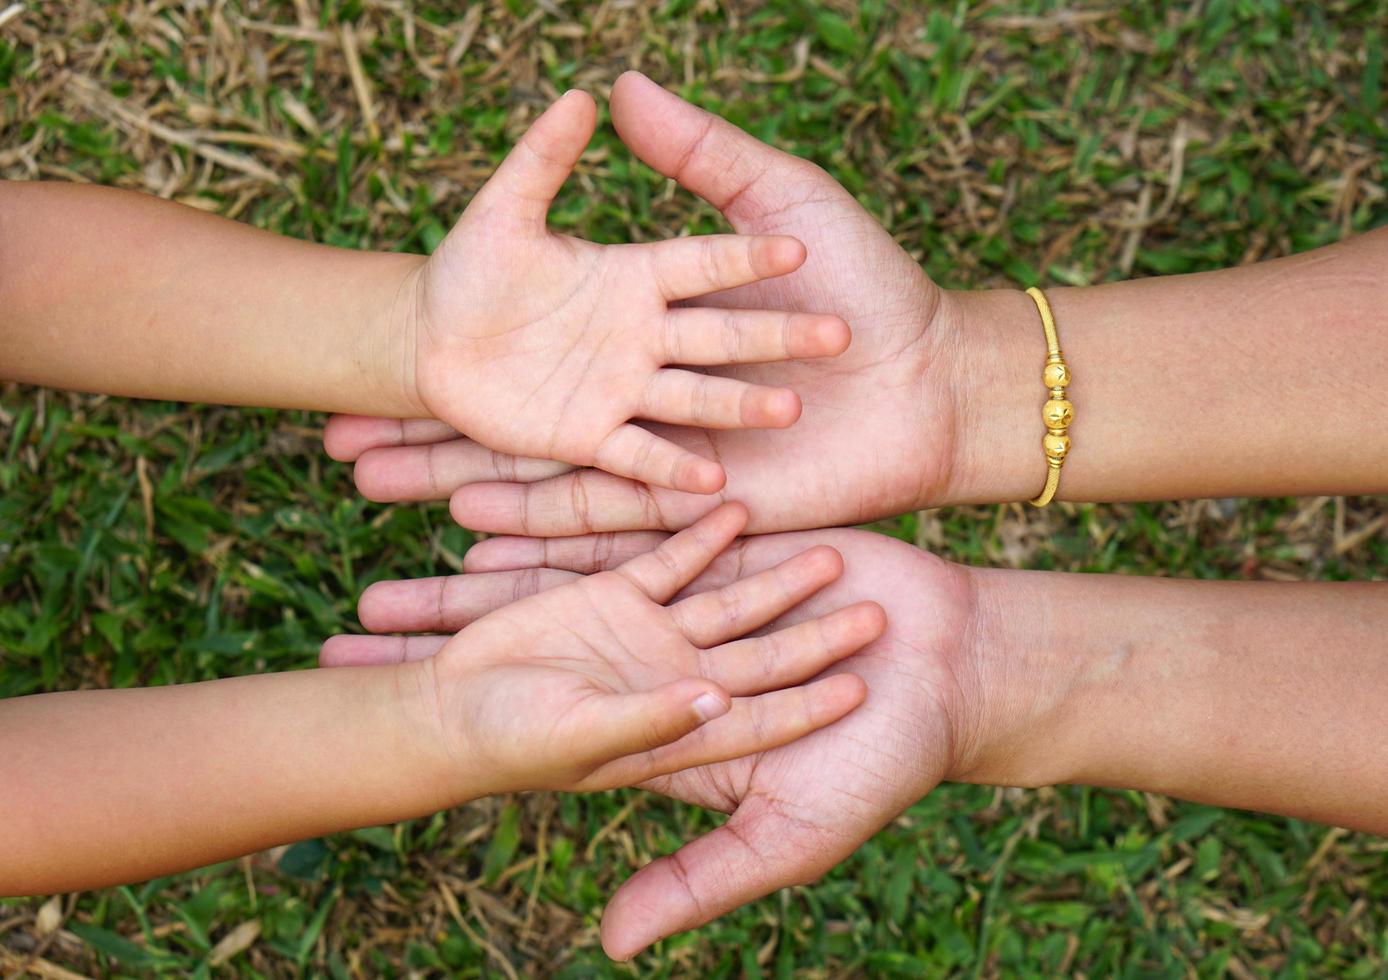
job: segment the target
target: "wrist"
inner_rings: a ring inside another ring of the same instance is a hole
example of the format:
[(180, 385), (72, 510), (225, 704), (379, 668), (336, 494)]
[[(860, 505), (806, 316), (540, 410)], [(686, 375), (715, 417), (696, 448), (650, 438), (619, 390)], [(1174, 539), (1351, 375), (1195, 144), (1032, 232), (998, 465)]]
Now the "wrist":
[(418, 286), (426, 257), (401, 253), (379, 253), (379, 273), (363, 284), (367, 294), (361, 307), (367, 311), (359, 349), (355, 353), (370, 401), (381, 408), (362, 412), (398, 418), (419, 418), (432, 416), (420, 395), (417, 376)]
[(458, 806), (487, 794), (485, 790), (474, 785), (445, 716), (434, 656), (419, 660), (403, 662), (394, 666), (395, 715), (403, 743), (409, 746), (408, 754), (415, 781), (432, 800), (435, 811)]
[[(1119, 666), (1091, 656), (1089, 620), (1072, 621), (1073, 606), (1084, 603), (1079, 576), (1054, 573), (971, 568), (962, 568), (971, 594), (970, 615), (960, 653), (972, 690), (965, 717), (956, 720), (956, 749), (948, 780), (991, 785), (1034, 787), (1075, 781), (1092, 767), (1093, 748), (1086, 727), (1096, 684)], [(1065, 595), (1074, 584), (1079, 586), (1079, 595)]]
[(954, 397), (955, 436), (953, 440), (953, 459), (943, 497), (932, 505), (1021, 501), (1035, 496), (1045, 482), (1046, 463), (1042, 448), (1043, 427), (1040, 409), (1045, 397), (1040, 378), (1045, 356), (1045, 342), (1034, 302), (1021, 290), (988, 290), (943, 292), (938, 316), (953, 339), (946, 382)]

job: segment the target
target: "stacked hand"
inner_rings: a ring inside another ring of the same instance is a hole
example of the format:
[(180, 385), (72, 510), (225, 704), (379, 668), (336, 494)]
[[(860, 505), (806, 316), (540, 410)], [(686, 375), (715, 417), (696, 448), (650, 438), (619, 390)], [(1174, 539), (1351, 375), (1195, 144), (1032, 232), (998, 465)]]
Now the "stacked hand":
[[(862, 707), (815, 733), (755, 754), (665, 754), (657, 777), (625, 765), (576, 786), (613, 785), (632, 778), (671, 796), (733, 814), (726, 825), (637, 873), (617, 894), (604, 917), (604, 946), (614, 957), (628, 957), (658, 938), (699, 924), (782, 886), (817, 878), (966, 760), (976, 668), (962, 646), (972, 609), (964, 574), (908, 545), (865, 532), (838, 530), (811, 534), (774, 534), (744, 539), (713, 562), (676, 603), (721, 605), (741, 632), (769, 622), (788, 637), (837, 606), (873, 599), (888, 604), (886, 633), (846, 660), (840, 643), (800, 654), (795, 671), (754, 659), (762, 691), (809, 677), (809, 667), (861, 677), (871, 691)], [(630, 73), (612, 91), (612, 116), (622, 138), (641, 159), (717, 206), (741, 234), (792, 234), (809, 249), (803, 268), (770, 281), (720, 284), (682, 312), (710, 317), (705, 307), (835, 313), (853, 326), (853, 345), (834, 359), (717, 368), (708, 378), (764, 391), (787, 387), (799, 393), (804, 412), (793, 428), (776, 432), (643, 426), (652, 436), (721, 463), (729, 478), (721, 496), (747, 503), (754, 533), (857, 522), (964, 495), (955, 430), (960, 410), (954, 368), (964, 332), (958, 310), (869, 214), (821, 169), (763, 144)], [(572, 468), (544, 447), (527, 457), (499, 455), (440, 420), (391, 421), (341, 415), (330, 422), (324, 443), (338, 459), (355, 460), (358, 488), (378, 501), (452, 498), (452, 514), (466, 527), (538, 537), (491, 539), (468, 551), (465, 576), (374, 585), (361, 599), (361, 622), (376, 632), (472, 631), (490, 621), (501, 636), (527, 637), (544, 617), (571, 625), (594, 615), (577, 590), (592, 582), (610, 583), (614, 566), (660, 547), (665, 534), (641, 530), (685, 528), (717, 507), (719, 497), (646, 486), (608, 471)], [(728, 601), (730, 582), (777, 580), (797, 598), (806, 593), (787, 584), (790, 569), (838, 563), (814, 545), (838, 548), (848, 567), (843, 578), (790, 612)], [(451, 641), (441, 635), (402, 638), (340, 637), (324, 648), (325, 666), (447, 657)], [(650, 682), (649, 669), (694, 669), (698, 655), (682, 640), (660, 650), (638, 638), (652, 626), (624, 616), (611, 635), (647, 653), (634, 677)], [(517, 706), (501, 705), (488, 722), (503, 726)], [(739, 694), (749, 681), (710, 674)], [(526, 606), (549, 595), (573, 597), (563, 603)], [(516, 595), (538, 594), (507, 613)], [(705, 632), (704, 644), (727, 638)]]
[[(443, 612), (480, 600), (495, 611), (452, 627), (462, 631), (430, 643), (338, 637), (324, 645), (324, 666), (417, 661), (424, 704), (434, 706), (435, 741), (460, 777), (457, 801), (508, 791), (539, 789), (596, 790), (617, 787), (775, 747), (830, 723), (859, 705), (865, 693), (860, 679), (841, 673), (795, 688), (882, 635), (882, 609), (867, 601), (796, 619), (794, 625), (746, 639), (738, 638), (781, 616), (840, 576), (843, 562), (830, 547), (811, 547), (753, 575), (723, 574), (720, 588), (666, 605), (727, 548), (746, 523), (746, 511), (728, 504), (652, 550), (607, 564), (606, 570), (513, 602), (535, 578), (526, 574), (385, 584), (373, 587), (363, 598), (363, 617), (382, 628), (440, 628)], [(493, 588), (469, 596), (485, 580)]]
[[(758, 283), (747, 273), (739, 287), (704, 296), (679, 315), (720, 321), (707, 307), (837, 314), (853, 327), (852, 345), (840, 357), (715, 369), (708, 384), (748, 386), (772, 404), (771, 392), (786, 387), (797, 392), (804, 407), (798, 422), (786, 431), (648, 426), (655, 435), (701, 457), (719, 460), (729, 478), (721, 496), (748, 504), (753, 533), (856, 523), (970, 495), (955, 433), (961, 410), (956, 363), (970, 363), (958, 349), (965, 339), (954, 304), (861, 206), (823, 170), (799, 158), (777, 151), (631, 72), (614, 85), (610, 109), (619, 134), (638, 157), (719, 208), (738, 232), (748, 235), (794, 235), (809, 251), (800, 270)], [(465, 526), (491, 532), (554, 536), (599, 531), (684, 527), (716, 505), (719, 498), (648, 487), (606, 472), (496, 454), (442, 422), (385, 420), (343, 416), (330, 421), (324, 443), (334, 458), (356, 461), (356, 481), (366, 497), (384, 501), (452, 498), (452, 515)], [(791, 322), (815, 325), (827, 339), (816, 352), (835, 353), (830, 320), (794, 318)], [(788, 271), (799, 253), (782, 245), (786, 264), (757, 268), (765, 275)], [(537, 445), (530, 455), (584, 462)], [(766, 352), (801, 358), (806, 343)], [(648, 412), (657, 421), (684, 422), (690, 417)], [(531, 215), (537, 235), (543, 218), (539, 209)], [(757, 323), (777, 314), (745, 313)], [(788, 410), (773, 421), (788, 424), (795, 416)], [(458, 426), (470, 436), (481, 437), (476, 427)]]
[[(778, 748), (656, 778), (645, 785), (679, 799), (731, 814), (728, 823), (641, 870), (621, 887), (603, 917), (603, 943), (610, 956), (626, 959), (660, 937), (700, 924), (781, 887), (814, 880), (851, 854), (866, 839), (945, 778), (969, 769), (978, 749), (973, 738), (981, 660), (967, 652), (972, 593), (962, 571), (902, 542), (864, 531), (837, 530), (746, 537), (722, 554), (685, 589), (677, 605), (726, 602), (731, 582), (764, 582), (769, 574), (785, 582), (792, 569), (822, 562), (834, 568), (825, 545), (842, 555), (843, 577), (771, 623), (788, 637), (817, 623), (859, 613), (865, 600), (881, 601), (886, 613), (886, 632), (828, 670), (831, 678), (848, 671), (868, 684), (867, 701), (834, 724)], [(480, 543), (466, 554), (464, 575), (440, 579), (379, 583), (362, 595), (362, 622), (378, 632), (465, 631), (536, 601), (509, 606), (516, 595), (564, 596), (579, 584), (610, 579), (612, 569), (658, 545), (664, 534), (634, 533), (561, 539), (496, 538)], [(424, 637), (338, 637), (324, 650), (324, 664), (392, 662), (403, 657), (425, 657), (450, 640)], [(806, 651), (800, 662), (801, 672), (820, 656)], [(804, 590), (785, 584), (795, 596)]]

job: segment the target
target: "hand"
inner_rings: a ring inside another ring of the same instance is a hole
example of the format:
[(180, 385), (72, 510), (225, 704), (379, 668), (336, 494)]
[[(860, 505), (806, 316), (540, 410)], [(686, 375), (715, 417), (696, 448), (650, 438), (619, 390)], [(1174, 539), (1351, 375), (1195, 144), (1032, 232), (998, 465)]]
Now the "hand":
[[(716, 595), (745, 573), (755, 579), (810, 547), (832, 546), (844, 557), (844, 576), (771, 624), (783, 629), (867, 597), (880, 598), (887, 608), (887, 632), (829, 670), (830, 676), (849, 671), (866, 681), (870, 692), (863, 706), (829, 727), (773, 750), (652, 780), (648, 787), (686, 801), (733, 814), (724, 826), (645, 867), (624, 884), (607, 908), (603, 923), (603, 946), (614, 958), (627, 959), (657, 939), (698, 925), (777, 889), (817, 879), (942, 780), (984, 771), (989, 777), (1009, 774), (981, 767), (980, 718), (985, 708), (999, 720), (989, 731), (1025, 725), (1026, 712), (1014, 702), (982, 697), (984, 665), (997, 661), (975, 655), (973, 571), (945, 563), (902, 542), (869, 532), (843, 529), (745, 538), (721, 555), (683, 594), (696, 597)], [(415, 582), (379, 583), (363, 595), (360, 612), (368, 629), (397, 631), (454, 629), (523, 593), (570, 588), (577, 574), (611, 567), (658, 544), (664, 534), (632, 533), (569, 539), (495, 538), (475, 545), (464, 559), (469, 575)], [(383, 662), (407, 656), (426, 656), (439, 640), (355, 637), (345, 641), (355, 662)]]
[[(724, 494), (749, 504), (754, 532), (857, 523), (948, 501), (1006, 498), (994, 472), (1001, 455), (963, 444), (955, 432), (982, 432), (974, 405), (999, 401), (981, 392), (1000, 359), (981, 349), (985, 329), (961, 326), (964, 312), (995, 301), (994, 294), (970, 295), (971, 305), (939, 289), (866, 211), (822, 169), (771, 148), (713, 115), (692, 106), (631, 71), (614, 86), (610, 107), (618, 133), (638, 157), (719, 208), (739, 233), (793, 234), (808, 247), (808, 260), (796, 273), (701, 298), (701, 305), (836, 312), (853, 327), (853, 341), (845, 355), (829, 360), (723, 368), (715, 373), (741, 382), (794, 388), (805, 405), (800, 422), (785, 432), (650, 428), (656, 435), (721, 462), (729, 478)], [(331, 456), (356, 462), (357, 486), (375, 501), (452, 498), (452, 514), (463, 525), (491, 532), (551, 536), (613, 530), (684, 527), (717, 504), (716, 498), (656, 490), (594, 470), (575, 471), (538, 460), (499, 457), (440, 424), (339, 417), (330, 421), (324, 441)], [(1026, 400), (1020, 418), (1031, 418), (1035, 408)], [(1024, 400), (1035, 390), (1018, 383)]]
[(412, 270), (400, 292), (407, 365), (423, 413), (443, 420), (490, 450), (593, 466), (644, 483), (707, 495), (724, 485), (722, 466), (690, 449), (708, 449), (686, 439), (683, 447), (629, 421), (634, 418), (719, 429), (789, 426), (800, 414), (800, 401), (791, 390), (664, 366), (672, 364), (705, 366), (840, 354), (849, 344), (849, 329), (838, 317), (756, 310), (675, 309), (673, 302), (712, 291), (742, 286), (790, 272), (805, 260), (804, 246), (788, 236), (708, 236), (641, 245), (603, 246), (554, 234), (545, 226), (548, 208), (592, 136), (596, 117), (592, 98), (577, 91), (566, 94), (538, 119), (476, 197), (428, 261)]
[[(776, 618), (840, 576), (843, 562), (831, 548), (811, 548), (757, 575), (728, 577), (725, 587), (665, 605), (725, 549), (746, 524), (746, 510), (730, 503), (654, 549), (604, 571), (525, 598), (472, 621), (451, 639), (422, 648), (407, 641), (338, 637), (324, 645), (324, 665), (419, 659), (425, 704), (436, 706), (439, 741), (463, 778), (455, 799), (530, 789), (596, 790), (628, 785), (681, 769), (731, 759), (786, 743), (842, 717), (863, 701), (863, 681), (844, 673), (794, 688), (883, 634), (883, 610), (873, 602), (856, 603), (766, 635), (736, 639)], [(387, 600), (398, 585), (373, 586), (363, 598), (363, 615), (372, 623), (378, 607), (398, 616), (422, 597), (439, 609), (456, 595), (449, 580), (411, 584), (403, 606)]]

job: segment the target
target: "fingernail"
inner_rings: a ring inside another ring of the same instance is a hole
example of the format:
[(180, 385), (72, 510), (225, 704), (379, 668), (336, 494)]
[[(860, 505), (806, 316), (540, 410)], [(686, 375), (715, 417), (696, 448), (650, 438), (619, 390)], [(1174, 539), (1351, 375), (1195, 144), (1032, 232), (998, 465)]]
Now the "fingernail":
[(696, 713), (704, 723), (726, 714), (730, 707), (724, 700), (709, 692), (705, 692), (697, 697), (693, 702), (693, 707)]

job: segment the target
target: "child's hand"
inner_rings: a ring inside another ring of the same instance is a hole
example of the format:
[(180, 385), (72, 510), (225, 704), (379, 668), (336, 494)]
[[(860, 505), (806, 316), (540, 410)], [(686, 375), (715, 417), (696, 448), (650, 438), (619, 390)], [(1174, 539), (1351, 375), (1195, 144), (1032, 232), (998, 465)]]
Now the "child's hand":
[[(736, 639), (767, 624), (839, 577), (843, 561), (831, 547), (812, 548), (764, 572), (670, 605), (664, 605), (735, 539), (748, 517), (741, 504), (727, 504), (647, 554), (608, 571), (521, 600), (475, 621), (418, 666), (433, 692), (423, 703), (437, 705), (437, 723), (454, 771), (469, 774), (454, 798), (532, 789), (597, 790), (633, 784), (662, 774), (740, 757), (784, 744), (839, 719), (865, 699), (866, 687), (856, 675), (838, 674), (795, 688), (879, 637), (886, 626), (881, 606), (863, 601), (768, 635)], [(331, 645), (324, 650), (324, 663), (350, 661), (333, 655)]]
[(413, 272), (400, 299), (405, 322), (405, 372), (421, 410), (447, 422), (494, 451), (591, 466), (657, 486), (711, 494), (726, 482), (721, 466), (632, 424), (633, 419), (718, 429), (789, 426), (801, 413), (795, 392), (666, 366), (711, 366), (841, 354), (849, 344), (849, 327), (835, 315), (671, 307), (675, 302), (785, 274), (801, 266), (806, 252), (798, 240), (783, 236), (716, 235), (637, 245), (605, 246), (554, 234), (545, 226), (548, 208), (590, 139), (596, 122), (594, 101), (582, 92), (569, 92), (538, 119), (475, 198), (428, 261)]

